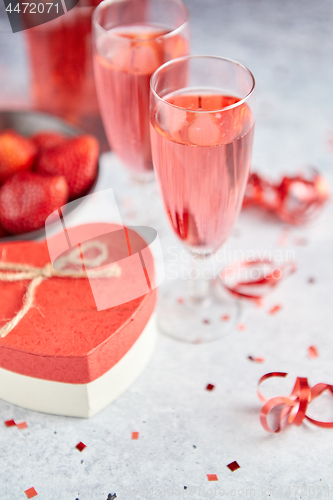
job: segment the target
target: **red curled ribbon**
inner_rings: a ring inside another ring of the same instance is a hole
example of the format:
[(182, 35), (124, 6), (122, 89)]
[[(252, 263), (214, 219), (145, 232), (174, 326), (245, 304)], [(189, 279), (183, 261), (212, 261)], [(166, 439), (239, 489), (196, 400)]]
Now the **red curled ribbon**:
[(330, 187), (327, 180), (315, 169), (311, 169), (306, 176), (299, 175), (292, 177), (284, 176), (280, 182), (276, 184), (270, 182), (255, 173), (251, 174), (248, 181), (243, 206), (244, 207), (256, 205), (274, 213), (285, 222), (296, 225), (307, 223), (314, 218), (329, 197), (330, 193)]
[[(309, 387), (307, 378), (297, 377), (295, 385), (289, 397), (277, 397), (267, 400), (260, 392), (259, 387), (262, 382), (273, 377), (280, 377), (284, 378), (289, 374), (282, 372), (274, 372), (263, 375), (259, 380), (257, 393), (259, 398), (264, 404), (260, 414), (260, 421), (265, 430), (272, 433), (279, 433), (288, 423), (300, 426), (305, 418), (316, 426), (327, 428), (333, 428), (333, 422), (323, 422), (315, 420), (307, 416), (306, 412), (308, 404), (326, 390), (329, 390), (333, 397), (333, 386), (328, 384), (320, 383), (311, 388)], [(272, 409), (278, 406), (283, 406), (280, 413), (279, 426), (275, 431), (270, 428), (267, 421), (267, 418)]]
[(273, 288), (284, 278), (292, 273), (296, 270), (296, 264), (292, 262), (279, 265), (268, 259), (257, 259), (249, 262), (243, 261), (236, 262), (224, 268), (220, 274), (220, 278), (224, 287), (230, 292), (238, 297), (257, 300), (263, 297), (267, 292)]

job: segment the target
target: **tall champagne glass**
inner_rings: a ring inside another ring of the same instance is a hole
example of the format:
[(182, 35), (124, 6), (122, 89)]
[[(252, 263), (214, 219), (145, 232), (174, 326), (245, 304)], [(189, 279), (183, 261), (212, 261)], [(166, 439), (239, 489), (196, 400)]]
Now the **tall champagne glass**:
[(210, 270), (208, 259), (228, 238), (240, 211), (250, 168), (254, 123), (252, 100), (255, 82), (252, 73), (241, 64), (228, 59), (210, 56), (186, 56), (169, 62), (160, 67), (152, 76), (150, 112), (153, 162), (164, 205), (171, 228), (192, 255), (192, 267), (189, 282), (183, 279), (174, 280), (161, 292), (158, 318), (160, 329), (182, 341), (198, 343), (219, 339), (229, 332), (237, 319), (237, 301), (227, 298), (223, 302), (214, 286), (214, 280), (206, 279)]
[(189, 31), (188, 12), (186, 6), (179, 0), (103, 0), (95, 10), (93, 18), (94, 42), (94, 64), (98, 98), (103, 121), (110, 146), (137, 179), (144, 182), (154, 177), (152, 164), (149, 125), (149, 83), (151, 75), (162, 64), (169, 60), (189, 53)]

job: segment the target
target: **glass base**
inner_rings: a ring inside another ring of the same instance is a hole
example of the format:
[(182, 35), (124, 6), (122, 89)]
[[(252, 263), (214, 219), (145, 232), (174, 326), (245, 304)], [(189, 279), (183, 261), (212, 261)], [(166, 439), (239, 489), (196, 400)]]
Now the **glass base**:
[(131, 176), (131, 180), (139, 184), (144, 185), (148, 183), (148, 184), (154, 181), (155, 181), (155, 174), (154, 170), (148, 170), (145, 172), (136, 172), (132, 170), (129, 170), (130, 176)]
[(197, 302), (188, 295), (189, 282), (181, 278), (170, 283), (159, 290), (159, 299), (157, 312), (158, 326), (162, 332), (180, 341), (196, 344), (206, 343), (222, 339), (234, 330), (240, 318), (241, 310), (240, 303), (226, 292), (224, 293), (217, 289), (217, 282), (213, 280), (210, 284), (208, 296), (202, 301)]

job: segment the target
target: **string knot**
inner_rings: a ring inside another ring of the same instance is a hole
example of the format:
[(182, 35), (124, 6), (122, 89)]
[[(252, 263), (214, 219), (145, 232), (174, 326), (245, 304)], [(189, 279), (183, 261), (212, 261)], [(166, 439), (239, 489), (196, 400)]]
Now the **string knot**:
[[(23, 298), (23, 303), (22, 307), (10, 321), (0, 328), (0, 337), (4, 338), (7, 335), (13, 330), (30, 309), (33, 304), (36, 290), (41, 283), (45, 280), (53, 277), (64, 278), (72, 278), (79, 279), (88, 277), (86, 271), (76, 272), (70, 271), (66, 272), (55, 270), (51, 263), (39, 268), (27, 264), (13, 263), (0, 261), (0, 281), (9, 282), (16, 282), (26, 280), (30, 280), (27, 290)], [(90, 266), (91, 270), (89, 278), (102, 278), (119, 277), (121, 273), (121, 268), (116, 264), (104, 265), (102, 269), (94, 269), (104, 263), (108, 256), (108, 249), (106, 245), (99, 241), (89, 241), (81, 244), (81, 252), (78, 247), (74, 248), (71, 253), (60, 259), (61, 263), (60, 268), (65, 270), (67, 265), (74, 265), (83, 264), (80, 257), (82, 252), (93, 249), (99, 254), (92, 259), (85, 258), (84, 261), (85, 266)]]
[(50, 278), (54, 275), (54, 271), (51, 263), (49, 263), (41, 269), (41, 275), (46, 278)]

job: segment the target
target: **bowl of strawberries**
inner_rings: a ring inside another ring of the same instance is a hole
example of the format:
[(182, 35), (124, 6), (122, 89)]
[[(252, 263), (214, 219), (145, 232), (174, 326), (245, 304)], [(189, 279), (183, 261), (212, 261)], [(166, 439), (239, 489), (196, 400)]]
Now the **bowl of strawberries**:
[(0, 237), (2, 241), (13, 239), (33, 239), (43, 237), (46, 218), (55, 210), (70, 201), (83, 197), (93, 190), (97, 180), (98, 172), (99, 142), (94, 136), (87, 134), (57, 118), (43, 113), (19, 111), (0, 113)]

